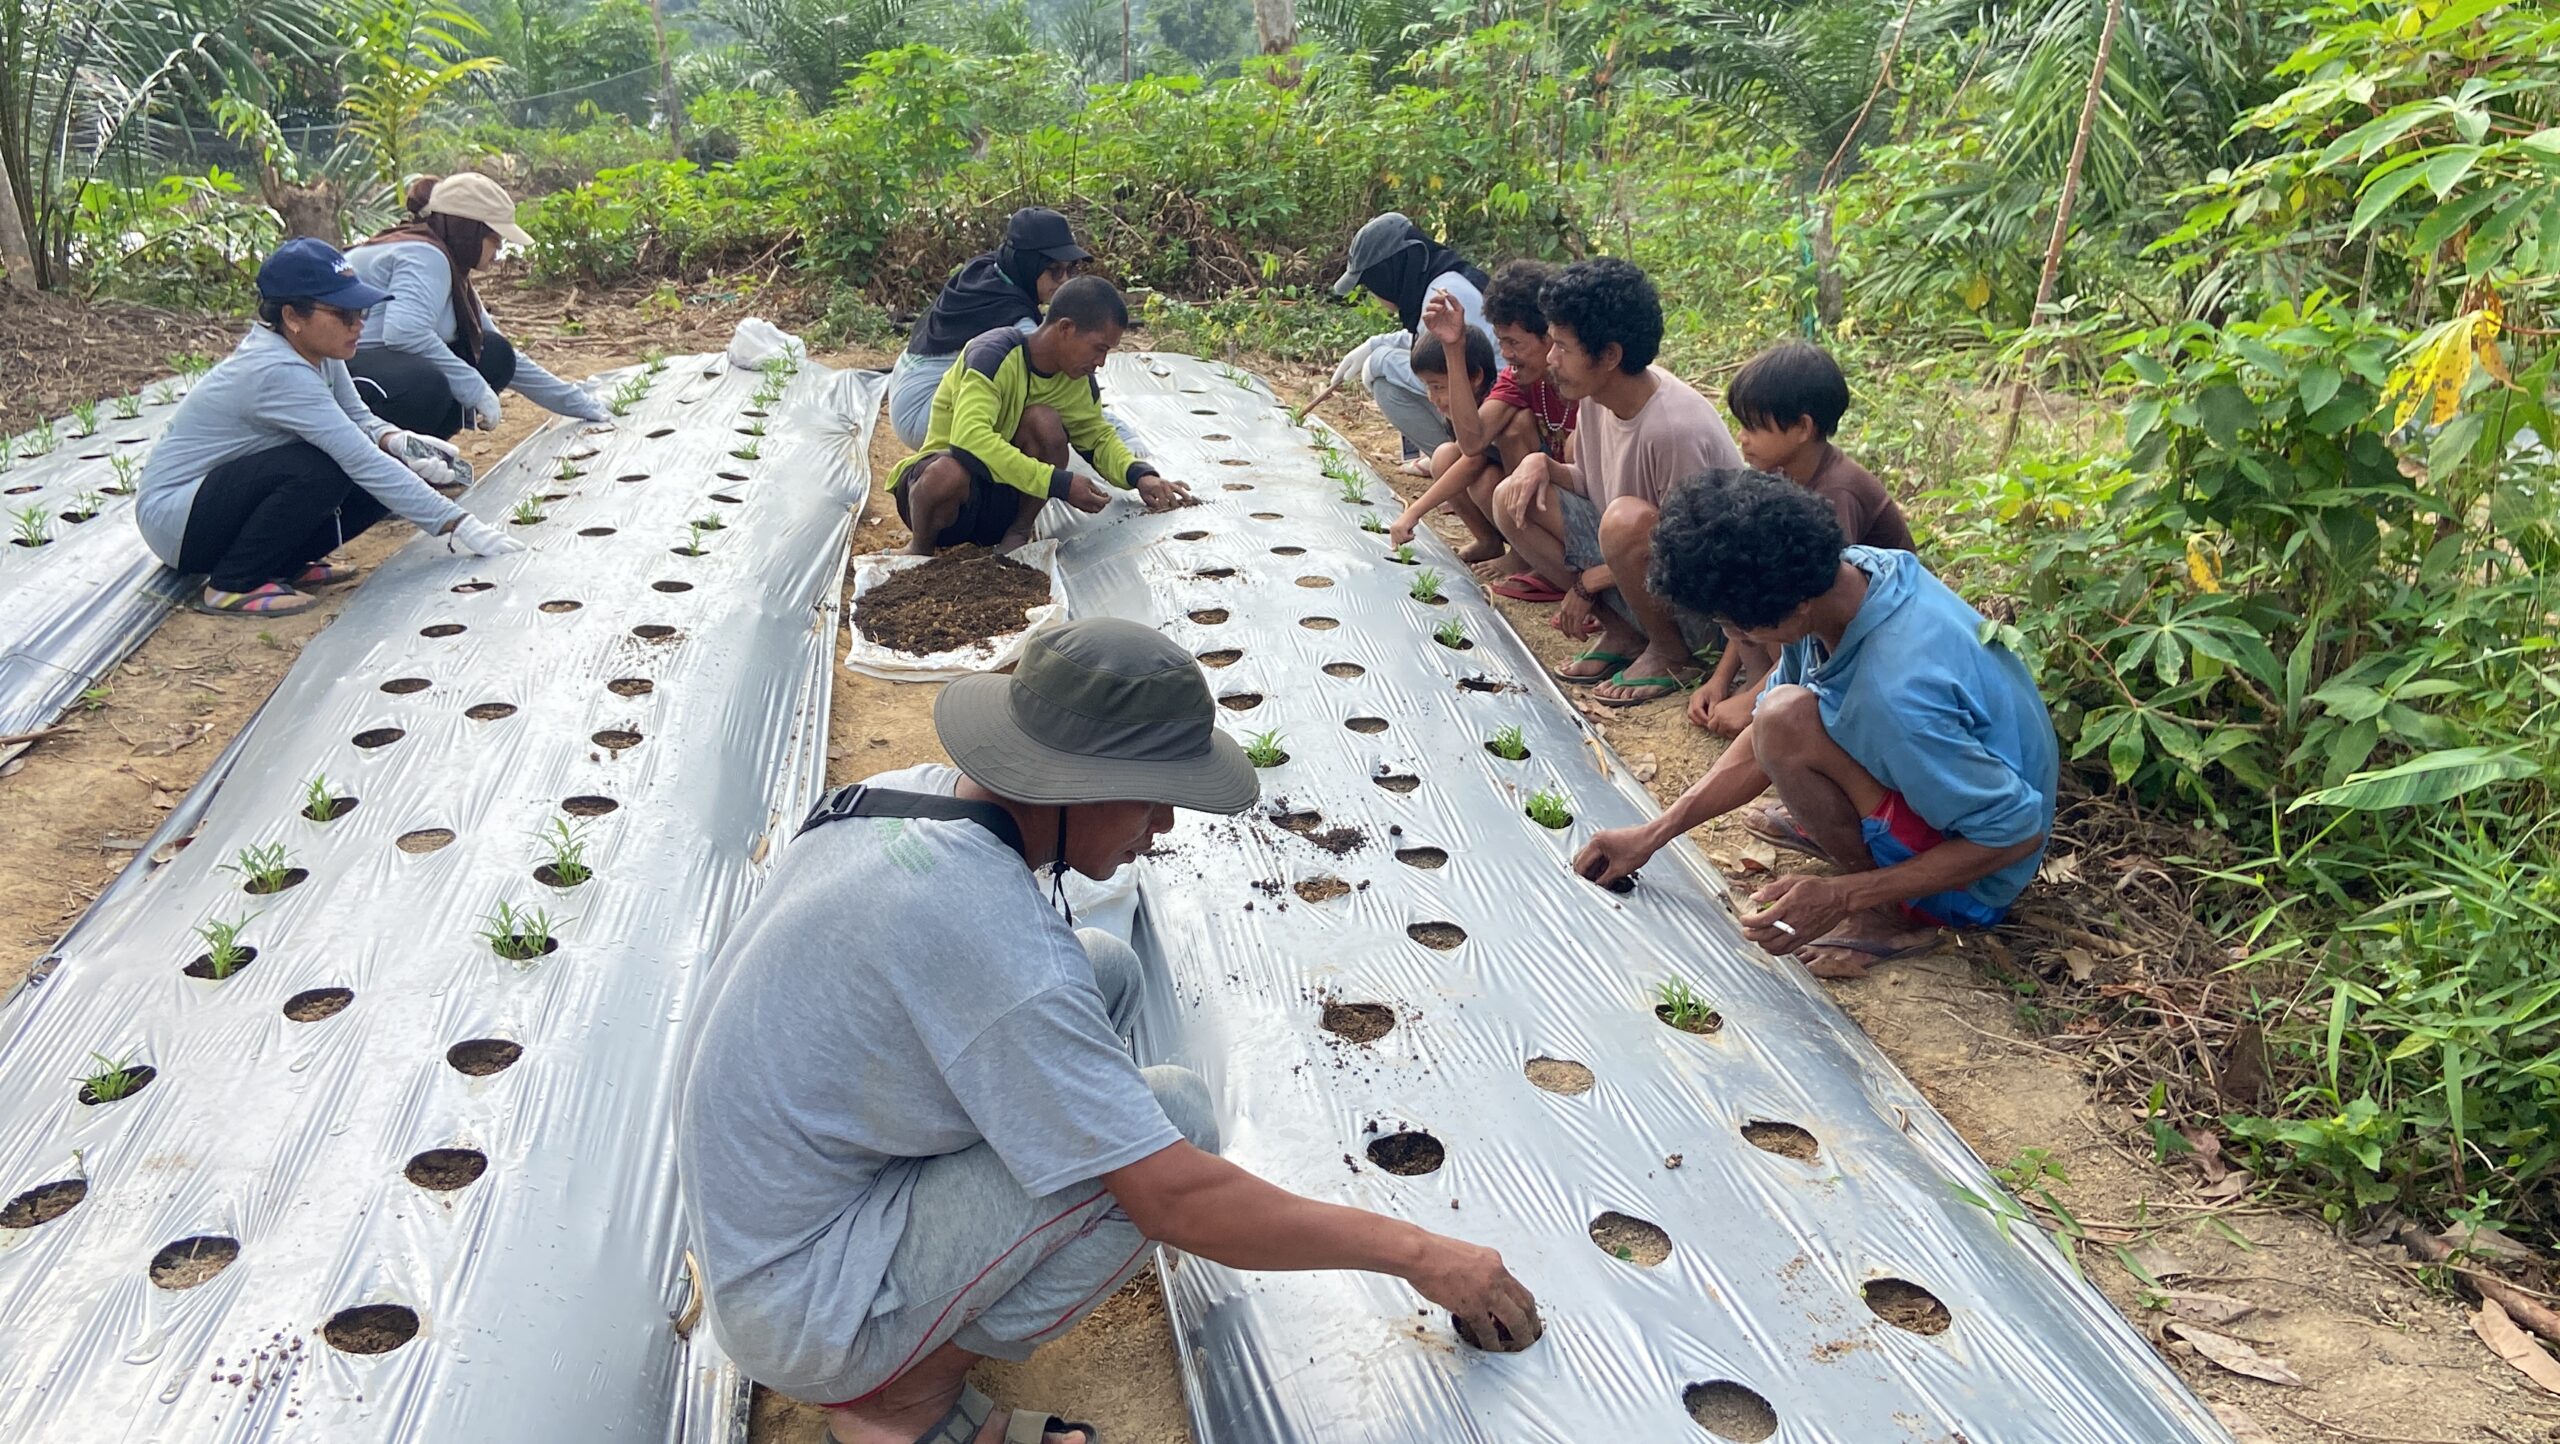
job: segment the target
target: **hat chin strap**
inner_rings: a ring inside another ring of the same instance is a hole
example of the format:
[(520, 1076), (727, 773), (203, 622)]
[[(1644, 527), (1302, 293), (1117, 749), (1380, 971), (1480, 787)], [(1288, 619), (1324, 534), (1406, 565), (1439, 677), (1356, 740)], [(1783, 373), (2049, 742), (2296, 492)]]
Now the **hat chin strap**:
[(1072, 907), (1064, 895), (1063, 883), (1067, 865), (1066, 853), (1068, 805), (1056, 805), (1056, 822), (1054, 842), (1055, 854), (1052, 863), (1052, 904), (1063, 913), (1069, 927), (1076, 925)]

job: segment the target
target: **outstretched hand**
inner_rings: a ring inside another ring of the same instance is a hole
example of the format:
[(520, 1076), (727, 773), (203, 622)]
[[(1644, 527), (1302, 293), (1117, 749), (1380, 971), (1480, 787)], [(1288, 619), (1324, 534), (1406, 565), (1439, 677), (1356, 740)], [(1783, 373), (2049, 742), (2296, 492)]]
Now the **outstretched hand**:
[(1510, 1273), (1496, 1250), (1435, 1235), (1430, 1253), (1408, 1279), (1417, 1290), (1434, 1303), (1449, 1309), (1478, 1346), (1498, 1352), (1518, 1352), (1536, 1342), (1543, 1329), (1531, 1291)]
[(1187, 483), (1171, 481), (1159, 475), (1151, 473), (1140, 478), (1133, 487), (1149, 512), (1158, 512), (1186, 505), (1194, 498)]
[(1657, 848), (1642, 836), (1642, 827), (1632, 826), (1599, 831), (1592, 835), (1575, 857), (1573, 867), (1576, 874), (1605, 888), (1634, 872), (1652, 857)]

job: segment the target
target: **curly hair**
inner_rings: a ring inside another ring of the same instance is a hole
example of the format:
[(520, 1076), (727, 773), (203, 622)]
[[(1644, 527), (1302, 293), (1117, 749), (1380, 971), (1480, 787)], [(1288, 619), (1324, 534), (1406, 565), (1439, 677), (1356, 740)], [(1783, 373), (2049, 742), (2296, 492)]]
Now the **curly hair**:
[(1484, 293), (1483, 310), (1488, 326), (1514, 326), (1540, 338), (1546, 336), (1549, 324), (1539, 302), (1542, 288), (1559, 273), (1556, 267), (1537, 260), (1517, 259), (1504, 263), (1494, 272)]
[(1686, 609), (1748, 630), (1772, 627), (1835, 584), (1845, 539), (1830, 503), (1785, 478), (1741, 468), (1714, 468), (1678, 486), (1663, 502), (1654, 533), (1648, 583), (1654, 593)]
[(1618, 369), (1628, 374), (1642, 373), (1658, 355), (1665, 323), (1657, 288), (1638, 267), (1620, 258), (1600, 257), (1574, 263), (1552, 277), (1539, 291), (1539, 305), (1550, 327), (1561, 324), (1571, 330), (1584, 351), (1596, 357), (1611, 344), (1621, 347)]
[(1814, 420), (1819, 437), (1832, 437), (1851, 401), (1846, 378), (1828, 352), (1812, 342), (1790, 339), (1759, 352), (1740, 369), (1727, 390), (1727, 406), (1747, 429), (1783, 430), (1807, 415)]

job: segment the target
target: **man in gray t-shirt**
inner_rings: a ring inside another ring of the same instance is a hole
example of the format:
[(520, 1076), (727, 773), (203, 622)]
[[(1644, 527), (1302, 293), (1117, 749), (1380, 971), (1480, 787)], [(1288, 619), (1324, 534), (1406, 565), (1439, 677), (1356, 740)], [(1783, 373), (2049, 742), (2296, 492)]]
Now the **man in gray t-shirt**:
[[(688, 1062), (677, 1141), (680, 1192), (715, 1337), (751, 1378), (783, 1394), (825, 1404), (840, 1444), (956, 1444), (1017, 1437), (963, 1377), (978, 1357), (1020, 1359), (1100, 1305), (1159, 1241), (1241, 1269), (1365, 1268), (1402, 1275), (1485, 1337), (1522, 1348), (1538, 1334), (1534, 1303), (1493, 1252), (1383, 1217), (1300, 1198), (1222, 1162), (1208, 1087), (1187, 1069), (1137, 1067), (1121, 1039), (1139, 991), (1139, 959), (1109, 934), (1072, 931), (1041, 891), (1038, 868), (1109, 877), (1171, 825), (1174, 806), (1233, 814), (1259, 792), (1190, 655), (1146, 626), (1097, 618), (1036, 637), (1012, 676), (978, 675), (947, 686), (934, 709), (938, 736), (957, 765), (887, 773), (832, 797), (795, 841), (715, 964), (721, 980)], [(1018, 1438), (1090, 1444), (1090, 1430), (1025, 1411)]]

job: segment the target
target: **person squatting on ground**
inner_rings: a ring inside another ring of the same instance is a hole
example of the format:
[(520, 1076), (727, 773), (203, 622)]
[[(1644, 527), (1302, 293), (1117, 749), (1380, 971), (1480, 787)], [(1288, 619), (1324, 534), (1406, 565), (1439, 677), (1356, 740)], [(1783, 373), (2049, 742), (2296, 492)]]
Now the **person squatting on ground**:
[(1493, 336), (1483, 317), (1485, 274), (1453, 250), (1430, 238), (1402, 213), (1388, 212), (1372, 218), (1353, 236), (1345, 269), (1332, 289), (1338, 299), (1362, 288), (1396, 309), (1400, 330), (1376, 334), (1356, 346), (1336, 367), (1330, 385), (1357, 384), (1366, 389), (1403, 440), (1410, 472), (1428, 475), (1425, 459), (1454, 436), (1447, 419), (1435, 408), (1410, 363), (1410, 349), (1419, 338), (1425, 306), (1435, 295), (1447, 295), (1458, 305), (1468, 324)]
[(278, 248), (256, 274), (260, 319), (235, 350), (192, 386), (143, 466), (133, 517), (150, 551), (180, 573), (208, 576), (195, 607), (217, 614), (279, 617), (316, 605), (306, 589), (344, 580), (350, 573), (325, 561), (329, 553), (392, 511), (455, 548), (485, 557), (523, 548), (430, 487), (429, 482), (452, 476), (453, 451), (445, 442), (416, 436), (371, 413), (360, 400), (348, 372), (368, 310), (389, 298), (361, 280), (344, 255), (321, 241), (297, 238)]
[(1772, 954), (1796, 954), (1817, 977), (1856, 978), (1873, 962), (1928, 951), (1942, 926), (1991, 927), (2036, 873), (2054, 817), (2059, 749), (2047, 709), (2025, 665), (2005, 648), (1980, 641), (1983, 618), (1905, 551), (1845, 545), (1833, 506), (1787, 478), (1723, 469), (1688, 482), (1665, 502), (1652, 553), (1655, 592), (1779, 653), (1750, 723), (1700, 780), (1651, 822), (1596, 833), (1574, 859), (1577, 872), (1604, 886), (1638, 868), (1669, 842), (1776, 789), (1781, 806), (1763, 811), (1754, 830), (1843, 869), (1839, 876), (1782, 875), (1753, 894), (1758, 910), (1740, 919), (1745, 936)]
[[(1498, 361), (1493, 343), (1480, 329), (1458, 326), (1455, 337), (1446, 343), (1437, 335), (1426, 333), (1409, 352), (1412, 371), (1423, 384), (1436, 410), (1451, 420), (1485, 406), (1496, 381)], [(1462, 453), (1460, 441), (1443, 442), (1425, 461), (1433, 481), (1429, 489), (1387, 528), (1390, 544), (1400, 548), (1411, 541), (1414, 528), (1405, 518), (1419, 516), (1415, 509), (1447, 498), (1473, 533), (1479, 525), (1490, 532), (1492, 524), (1470, 492), (1470, 481), (1480, 482), (1488, 500), (1494, 474), (1477, 458)], [(1465, 375), (1463, 386), (1451, 379), (1451, 356), (1459, 356)], [(1481, 543), (1460, 553), (1462, 559), (1481, 559)], [(1498, 550), (1502, 544), (1497, 531), (1490, 546)]]
[(522, 353), (498, 330), (476, 291), (471, 274), (492, 264), (502, 244), (529, 245), (532, 238), (515, 222), (516, 206), (496, 182), (479, 174), (465, 173), (413, 181), (406, 194), (406, 219), (354, 247), (348, 255), (359, 277), (392, 298), (367, 318), (361, 343), (349, 368), (374, 413), (418, 434), (450, 439), (466, 427), (491, 431), (500, 421), (499, 391), (512, 389), (552, 413), (594, 423), (608, 419), (606, 405), (584, 387), (555, 377)]
[[(1726, 392), (1726, 405), (1742, 428), (1737, 441), (1747, 467), (1788, 477), (1833, 506), (1847, 544), (1916, 553), (1912, 532), (1898, 503), (1873, 475), (1843, 454), (1831, 440), (1851, 402), (1847, 380), (1829, 353), (1811, 342), (1788, 339), (1766, 349), (1745, 363)], [(1706, 684), (1690, 696), (1691, 722), (1728, 739), (1747, 726), (1760, 684), (1774, 661), (1774, 652), (1728, 634), (1718, 665)]]
[(972, 258), (950, 277), (896, 359), (887, 384), (887, 410), (894, 434), (910, 449), (924, 449), (933, 400), (940, 383), (972, 340), (1002, 326), (1028, 332), (1038, 325), (1057, 290), (1083, 270), (1093, 257), (1076, 239), (1067, 220), (1055, 210), (1035, 207), (1016, 211), (1008, 221), (1002, 242), (993, 252)]
[(1046, 319), (1028, 334), (1005, 325), (976, 336), (936, 388), (923, 448), (894, 466), (888, 484), (900, 518), (911, 528), (910, 553), (924, 555), (969, 542), (1010, 552), (1029, 540), (1042, 506), (1055, 499), (1089, 514), (1109, 505), (1109, 491), (1069, 469), (1071, 446), (1115, 486), (1134, 490), (1151, 511), (1186, 503), (1189, 487), (1163, 478), (1152, 464), (1135, 458), (1102, 413), (1095, 374), (1122, 337), (1129, 318), (1120, 291), (1098, 276), (1073, 278), (1054, 293)]
[(1494, 520), (1521, 558), (1563, 596), (1553, 623), (1569, 637), (1598, 641), (1552, 671), (1563, 683), (1592, 686), (1591, 699), (1614, 708), (1637, 705), (1679, 692), (1701, 675), (1692, 655), (1714, 632), (1701, 618), (1681, 616), (1647, 587), (1648, 565), (1658, 510), (1680, 482), (1707, 470), (1739, 467), (1742, 459), (1713, 403), (1653, 361), (1661, 346), (1663, 319), (1659, 296), (1644, 272), (1622, 259), (1598, 258), (1569, 265), (1542, 288), (1539, 301), (1548, 327), (1550, 376), (1565, 397), (1578, 403), (1573, 462), (1532, 454), (1495, 489)]
[[(1525, 574), (1489, 513), (1494, 487), (1533, 454), (1546, 454), (1567, 461), (1576, 408), (1548, 376), (1546, 322), (1536, 300), (1538, 290), (1555, 275), (1555, 268), (1537, 262), (1515, 260), (1497, 269), (1484, 300), (1498, 355), (1507, 363), (1471, 411), (1444, 409), (1455, 437), (1432, 455), (1432, 483), (1390, 526), (1390, 542), (1403, 546), (1430, 511), (1448, 504), (1468, 529), (1472, 543), (1458, 554), (1486, 578)], [(1442, 352), (1464, 345), (1472, 358), (1478, 329), (1467, 326), (1454, 298), (1440, 293), (1425, 304), (1423, 334), (1412, 355), (1416, 371), (1422, 375), (1424, 351), (1436, 340)], [(1539, 593), (1524, 592), (1513, 582), (1493, 590), (1526, 601), (1559, 601), (1563, 593), (1541, 583)]]
[(1093, 1444), (1090, 1428), (999, 1408), (963, 1380), (979, 1358), (1024, 1359), (1110, 1298), (1159, 1243), (1242, 1270), (1362, 1269), (1401, 1276), (1484, 1338), (1524, 1349), (1539, 1336), (1535, 1302), (1493, 1251), (1375, 1214), (1300, 1198), (1222, 1160), (1210, 1087), (1186, 1068), (1137, 1066), (1124, 1039), (1141, 988), (1141, 961), (1123, 941), (1062, 919), (1039, 874), (1109, 878), (1173, 825), (1175, 807), (1231, 815), (1254, 804), (1259, 785), (1188, 652), (1144, 625), (1097, 617), (1035, 637), (1013, 675), (979, 674), (947, 685), (933, 708), (936, 734), (954, 764), (886, 772), (830, 797), (790, 846), (713, 966), (718, 983), (681, 1084), (678, 1186), (714, 1336), (749, 1377), (787, 1396), (825, 1403), (837, 1444), (961, 1444), (999, 1439)]

